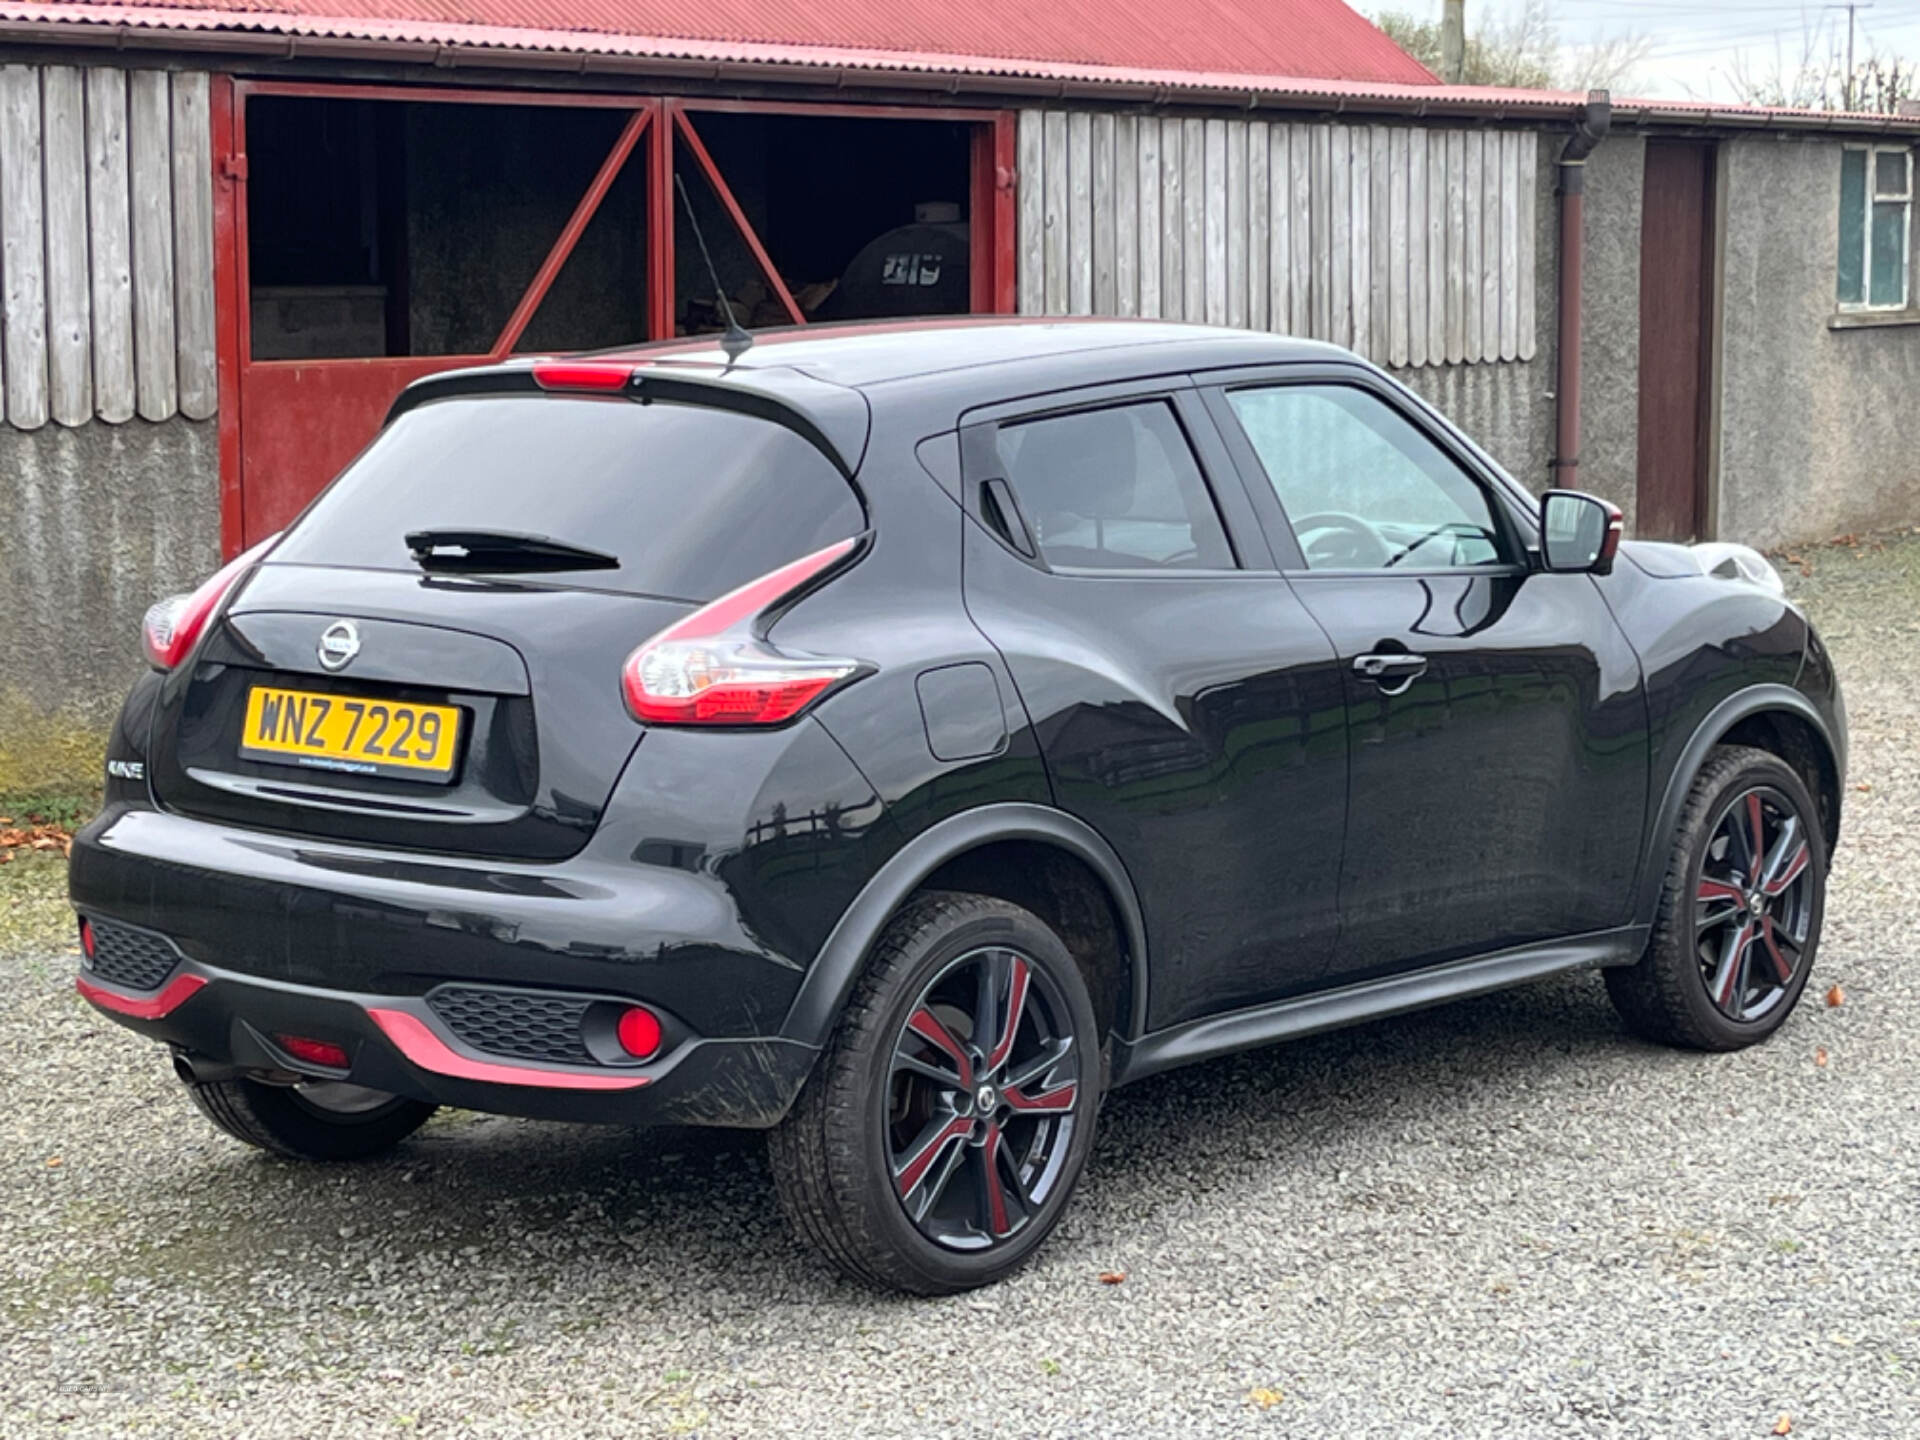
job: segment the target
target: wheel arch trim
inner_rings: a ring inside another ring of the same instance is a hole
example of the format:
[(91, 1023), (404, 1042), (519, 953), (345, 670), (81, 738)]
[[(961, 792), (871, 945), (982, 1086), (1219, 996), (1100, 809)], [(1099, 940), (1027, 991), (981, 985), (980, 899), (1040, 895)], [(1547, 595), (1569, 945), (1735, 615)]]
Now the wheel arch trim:
[(1105, 887), (1119, 915), (1131, 970), (1131, 1004), (1124, 1032), (1129, 1039), (1142, 1033), (1148, 993), (1147, 951), (1144, 920), (1136, 889), (1118, 854), (1089, 824), (1065, 812), (1032, 803), (1002, 802), (977, 807), (946, 818), (913, 837), (878, 870), (839, 919), (806, 974), (780, 1030), (781, 1037), (824, 1046), (849, 997), (873, 944), (901, 905), (943, 864), (974, 849), (1002, 841), (1031, 841), (1052, 845), (1086, 863)]
[(1649, 826), (1636, 893), (1635, 919), (1642, 924), (1651, 923), (1658, 906), (1669, 852), (1689, 790), (1712, 749), (1741, 721), (1769, 712), (1783, 712), (1809, 725), (1839, 774), (1843, 755), (1825, 718), (1804, 693), (1783, 684), (1761, 684), (1742, 689), (1720, 701), (1696, 727), (1666, 781), (1664, 792)]

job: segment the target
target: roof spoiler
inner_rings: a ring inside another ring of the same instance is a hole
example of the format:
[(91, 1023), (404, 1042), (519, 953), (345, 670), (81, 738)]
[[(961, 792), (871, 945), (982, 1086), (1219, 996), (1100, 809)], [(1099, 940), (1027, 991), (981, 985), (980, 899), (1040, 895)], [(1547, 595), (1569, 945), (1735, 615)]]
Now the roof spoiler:
[[(868, 403), (858, 392), (784, 368), (731, 369), (711, 374), (658, 362), (618, 362), (631, 373), (616, 387), (595, 386), (596, 393), (621, 396), (644, 403), (671, 403), (730, 411), (779, 424), (812, 444), (850, 482), (864, 457), (869, 429)], [(536, 372), (542, 363), (515, 363), (448, 371), (413, 381), (395, 398), (384, 423), (389, 425), (403, 414), (426, 403), (465, 396), (547, 393)], [(606, 359), (580, 361), (596, 370), (612, 368)]]

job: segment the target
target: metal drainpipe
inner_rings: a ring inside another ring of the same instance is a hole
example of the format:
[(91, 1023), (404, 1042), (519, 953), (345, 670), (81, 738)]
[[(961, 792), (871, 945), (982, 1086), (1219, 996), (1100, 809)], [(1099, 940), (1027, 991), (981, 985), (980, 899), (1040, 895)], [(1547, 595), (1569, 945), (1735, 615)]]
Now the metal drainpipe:
[(1585, 161), (1607, 135), (1611, 121), (1611, 102), (1607, 91), (1590, 91), (1584, 111), (1558, 160), (1559, 240), (1559, 273), (1555, 456), (1549, 463), (1556, 488), (1577, 488), (1581, 435), (1581, 315), (1583, 287)]

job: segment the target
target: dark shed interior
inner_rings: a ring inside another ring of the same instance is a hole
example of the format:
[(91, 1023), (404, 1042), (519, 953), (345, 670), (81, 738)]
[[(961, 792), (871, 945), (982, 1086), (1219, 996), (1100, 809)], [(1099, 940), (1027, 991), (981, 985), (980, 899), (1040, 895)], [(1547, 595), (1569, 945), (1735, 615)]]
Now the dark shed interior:
[[(591, 107), (261, 96), (247, 104), (248, 250), (254, 360), (485, 354), (494, 343), (630, 116), (625, 110)], [(957, 122), (754, 113), (695, 113), (691, 119), (723, 179), (805, 315), (822, 320), (966, 311), (971, 127)], [(522, 352), (596, 348), (647, 338), (648, 141), (643, 139), (621, 170), (516, 347)], [(696, 220), (736, 313), (747, 325), (787, 324), (788, 316), (688, 144), (675, 137), (675, 329), (689, 334), (718, 326), (720, 308), (693, 229)]]

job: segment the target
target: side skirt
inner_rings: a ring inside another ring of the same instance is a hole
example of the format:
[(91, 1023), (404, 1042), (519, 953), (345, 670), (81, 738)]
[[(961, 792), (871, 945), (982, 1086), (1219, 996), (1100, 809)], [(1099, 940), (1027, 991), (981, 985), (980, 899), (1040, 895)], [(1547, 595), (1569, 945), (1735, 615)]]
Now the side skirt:
[(1520, 947), (1186, 1023), (1116, 1046), (1112, 1085), (1125, 1084), (1168, 1069), (1260, 1046), (1475, 996), (1570, 971), (1635, 963), (1644, 951), (1649, 931), (1646, 926), (1630, 926), (1567, 939)]

